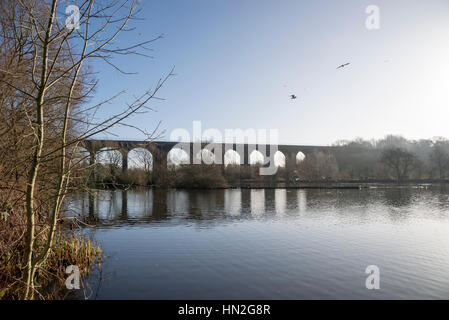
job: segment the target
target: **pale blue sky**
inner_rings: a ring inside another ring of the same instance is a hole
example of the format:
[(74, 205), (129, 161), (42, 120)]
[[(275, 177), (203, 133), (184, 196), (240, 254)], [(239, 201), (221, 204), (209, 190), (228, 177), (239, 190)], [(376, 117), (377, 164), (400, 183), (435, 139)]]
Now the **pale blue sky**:
[[(100, 86), (96, 94), (97, 101), (123, 89), (128, 89), (130, 94), (138, 94), (153, 84), (175, 65), (177, 76), (171, 79), (159, 94), (165, 101), (151, 104), (158, 112), (132, 118), (130, 123), (150, 130), (160, 120), (168, 138), (171, 130), (178, 128), (192, 129), (192, 121), (201, 119), (203, 128), (279, 129), (280, 143), (326, 145), (340, 139), (351, 139), (356, 137), (379, 138), (391, 133), (415, 139), (449, 135), (449, 0), (439, 0), (304, 1), (296, 0), (144, 0), (142, 16), (147, 20), (135, 22), (136, 32), (125, 36), (122, 41), (145, 40), (164, 32), (165, 37), (152, 46), (154, 59), (124, 57), (117, 60), (118, 65), (129, 71), (139, 71), (138, 75), (129, 76), (121, 75), (109, 67), (99, 64), (93, 66), (99, 73)], [(381, 30), (365, 29), (366, 7), (372, 4), (380, 6)], [(127, 128), (119, 128), (113, 131), (124, 138), (140, 138), (139, 133)], [(102, 115), (119, 110), (124, 100), (118, 100), (103, 111)], [(336, 70), (337, 66), (346, 62), (352, 63), (347, 68)], [(298, 100), (289, 100), (289, 94), (297, 94)]]

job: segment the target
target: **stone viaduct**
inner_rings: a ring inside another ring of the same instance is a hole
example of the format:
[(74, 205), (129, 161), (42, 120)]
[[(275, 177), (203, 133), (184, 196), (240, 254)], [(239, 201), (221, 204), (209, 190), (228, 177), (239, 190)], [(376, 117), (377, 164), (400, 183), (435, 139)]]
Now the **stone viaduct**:
[(141, 148), (148, 150), (152, 155), (154, 169), (160, 166), (166, 166), (168, 154), (172, 149), (180, 149), (186, 152), (189, 157), (190, 164), (197, 164), (201, 163), (201, 160), (192, 160), (203, 150), (208, 150), (215, 156), (215, 163), (224, 165), (224, 161), (225, 153), (230, 150), (234, 150), (240, 157), (240, 165), (250, 165), (250, 154), (255, 150), (260, 151), (264, 158), (264, 166), (269, 165), (274, 159), (275, 152), (280, 151), (285, 157), (285, 162), (287, 166), (291, 161), (296, 161), (296, 157), (300, 151), (306, 157), (315, 150), (331, 152), (337, 156), (342, 153), (341, 147), (329, 146), (280, 145), (264, 145), (250, 144), (228, 143), (206, 143), (156, 141), (147, 142), (143, 141), (115, 140), (86, 140), (80, 145), (89, 152), (91, 165), (95, 163), (97, 154), (101, 149), (116, 150), (120, 152), (122, 156), (122, 166), (125, 171), (128, 167), (128, 154), (132, 149)]

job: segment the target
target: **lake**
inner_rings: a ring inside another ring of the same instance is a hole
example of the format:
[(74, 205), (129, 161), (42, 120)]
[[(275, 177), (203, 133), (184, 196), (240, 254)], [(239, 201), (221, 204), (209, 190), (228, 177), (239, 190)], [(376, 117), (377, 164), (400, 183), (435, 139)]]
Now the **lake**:
[[(70, 206), (74, 212), (91, 218), (96, 225), (85, 229), (104, 249), (104, 259), (101, 271), (94, 271), (88, 282), (92, 289), (91, 299), (449, 299), (449, 189), (442, 187), (389, 188), (350, 190), (244, 189), (209, 190), (154, 190), (98, 191), (95, 196), (79, 195), (72, 199)], [(368, 276), (365, 271), (372, 264), (380, 269), (380, 290), (368, 290), (364, 284)]]

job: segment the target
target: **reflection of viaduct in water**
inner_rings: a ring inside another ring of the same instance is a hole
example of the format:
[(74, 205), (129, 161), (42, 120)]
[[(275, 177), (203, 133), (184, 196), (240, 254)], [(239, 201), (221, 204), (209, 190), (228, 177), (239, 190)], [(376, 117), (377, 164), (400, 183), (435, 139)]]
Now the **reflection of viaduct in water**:
[(270, 216), (305, 211), (307, 204), (306, 191), (297, 189), (240, 189), (212, 190), (200, 192), (185, 190), (167, 190), (156, 189), (141, 191), (99, 191), (98, 195), (89, 194), (85, 208), (84, 214), (94, 221), (98, 219), (105, 220), (161, 221), (173, 217), (197, 220), (214, 220), (221, 217), (225, 219), (235, 217), (248, 218), (266, 215)]
[[(189, 157), (191, 164), (193, 157), (203, 150), (210, 150), (214, 155), (216, 163), (225, 164), (225, 153), (230, 150), (235, 151), (240, 157), (240, 164), (245, 165), (250, 165), (250, 154), (255, 150), (260, 151), (265, 160), (264, 164), (274, 163), (274, 154), (270, 151), (275, 150), (281, 152), (285, 157), (286, 166), (291, 161), (296, 162), (296, 157), (300, 151), (306, 156), (315, 151), (328, 151), (333, 153), (337, 158), (345, 153), (337, 151), (341, 151), (341, 147), (331, 146), (311, 146), (289, 145), (276, 145), (272, 150), (271, 145), (244, 144), (232, 143), (234, 144), (214, 143), (194, 143), (188, 142), (184, 143), (156, 141), (149, 142), (139, 141), (111, 140), (84, 140), (82, 146), (90, 153), (90, 163), (94, 164), (96, 160), (96, 155), (101, 149), (106, 148), (116, 150), (120, 152), (122, 156), (122, 166), (125, 171), (128, 167), (128, 153), (134, 149), (141, 148), (148, 150), (153, 156), (154, 167), (166, 166), (168, 154), (173, 148), (184, 150)], [(221, 153), (216, 151), (221, 149)]]

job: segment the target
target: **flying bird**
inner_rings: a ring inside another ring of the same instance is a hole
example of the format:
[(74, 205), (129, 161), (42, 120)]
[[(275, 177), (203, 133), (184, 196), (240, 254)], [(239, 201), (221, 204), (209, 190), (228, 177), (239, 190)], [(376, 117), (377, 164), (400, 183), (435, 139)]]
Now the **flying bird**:
[(290, 97), (292, 100), (297, 99), (297, 96), (293, 94), (291, 95), (290, 96)]
[(343, 64), (337, 67), (337, 69), (343, 68), (349, 65), (351, 63), (346, 63), (344, 64)]

